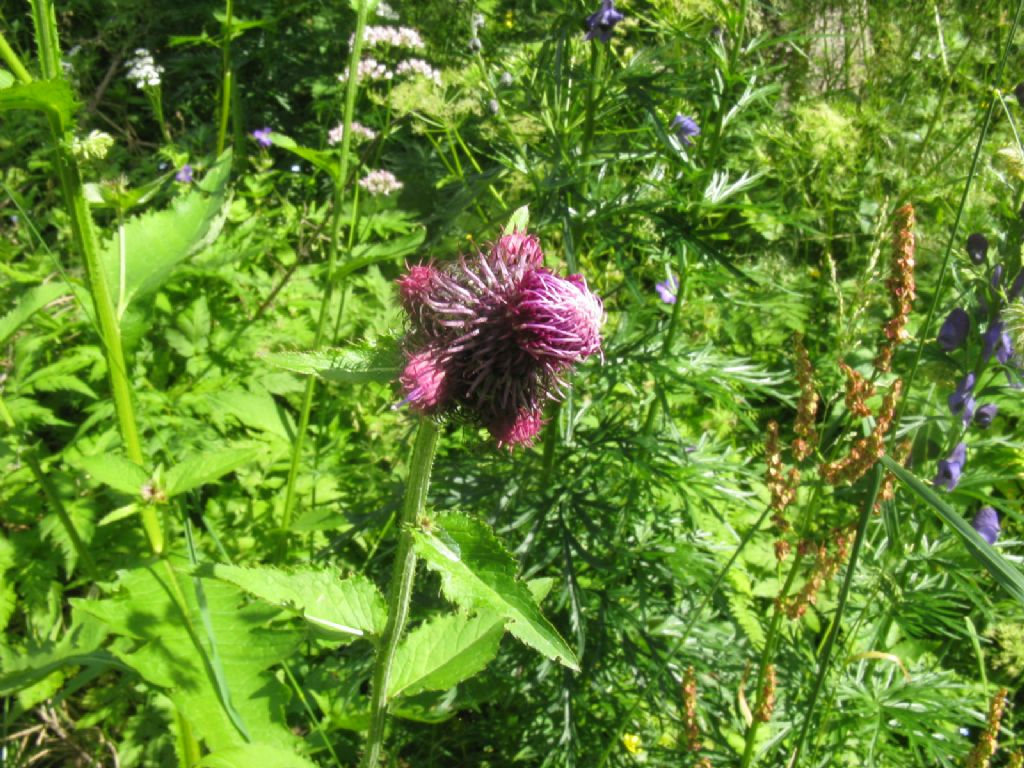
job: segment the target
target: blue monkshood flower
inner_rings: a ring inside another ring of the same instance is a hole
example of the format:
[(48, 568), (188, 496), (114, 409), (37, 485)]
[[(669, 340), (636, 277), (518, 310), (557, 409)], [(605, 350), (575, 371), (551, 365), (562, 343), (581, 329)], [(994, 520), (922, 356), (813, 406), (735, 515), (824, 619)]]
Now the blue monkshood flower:
[(675, 304), (677, 300), (678, 280), (671, 274), (666, 281), (656, 283), (655, 289), (659, 297), (664, 303), (671, 304)]
[(985, 506), (978, 510), (973, 519), (971, 525), (989, 545), (995, 545), (1001, 530), (999, 518), (998, 514), (994, 508), (990, 506)]
[(965, 426), (969, 423), (973, 415), (975, 406), (975, 399), (972, 394), (976, 379), (974, 372), (970, 372), (961, 379), (953, 393), (949, 395), (948, 400), (949, 409), (953, 415), (959, 415)]
[(998, 291), (1000, 286), (1001, 286), (1004, 272), (1004, 268), (1002, 264), (998, 264), (993, 270), (990, 281), (991, 286), (994, 291)]
[(692, 146), (691, 137), (697, 136), (701, 134), (701, 130), (693, 118), (677, 113), (669, 127), (675, 130), (675, 134), (679, 141), (685, 146)]
[(585, 36), (586, 40), (598, 39), (606, 44), (611, 38), (614, 26), (624, 19), (624, 15), (614, 8), (614, 0), (602, 0), (600, 9), (588, 17), (586, 21), (587, 31)]
[(943, 350), (950, 352), (958, 348), (966, 340), (970, 327), (970, 318), (965, 310), (958, 307), (951, 311), (944, 322), (937, 336), (937, 342)]
[(983, 357), (986, 362), (995, 354), (997, 360), (1002, 364), (1006, 364), (1013, 355), (1013, 345), (1009, 335), (1004, 329), (1002, 321), (991, 322), (983, 335)]
[(191, 165), (185, 163), (177, 172), (175, 176), (176, 181), (185, 184), (193, 182), (193, 169)]
[(261, 147), (267, 148), (272, 146), (271, 134), (273, 130), (269, 127), (264, 127), (253, 131), (251, 135)]
[(967, 237), (966, 248), (970, 260), (974, 263), (980, 265), (985, 261), (989, 244), (987, 239), (982, 233), (973, 233)]
[(948, 458), (938, 461), (937, 474), (933, 482), (935, 486), (944, 488), (948, 491), (952, 491), (959, 483), (966, 460), (966, 445), (962, 441), (953, 449)]
[(993, 403), (988, 403), (977, 408), (974, 417), (974, 424), (979, 427), (984, 429), (989, 427), (998, 413), (998, 406)]
[(1013, 301), (1020, 297), (1024, 291), (1024, 267), (1018, 273), (1010, 289), (1007, 294), (1008, 301)]

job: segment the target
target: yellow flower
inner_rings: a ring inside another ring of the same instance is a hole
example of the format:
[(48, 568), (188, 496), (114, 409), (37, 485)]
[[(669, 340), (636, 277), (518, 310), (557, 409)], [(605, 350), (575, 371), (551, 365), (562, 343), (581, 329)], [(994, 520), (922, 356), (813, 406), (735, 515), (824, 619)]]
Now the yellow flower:
[(511, 10), (508, 10), (506, 14), (504, 22), (506, 27), (510, 29), (514, 28), (513, 13)]
[(639, 735), (627, 733), (622, 736), (622, 743), (631, 754), (638, 754), (641, 750), (641, 740)]

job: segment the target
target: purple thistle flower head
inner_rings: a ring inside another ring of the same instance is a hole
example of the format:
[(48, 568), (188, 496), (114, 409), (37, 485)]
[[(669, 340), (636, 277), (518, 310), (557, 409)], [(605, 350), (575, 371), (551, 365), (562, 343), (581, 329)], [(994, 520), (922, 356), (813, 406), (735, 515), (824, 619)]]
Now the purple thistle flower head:
[(587, 30), (585, 40), (597, 39), (604, 43), (610, 42), (614, 27), (625, 18), (623, 14), (614, 8), (614, 0), (602, 0), (600, 9), (588, 17), (586, 21)]
[(487, 429), (495, 440), (499, 448), (505, 447), (511, 450), (516, 447), (532, 447), (543, 425), (542, 412), (538, 410), (533, 410), (522, 408), (510, 418), (504, 415), (486, 424)]
[(505, 235), (488, 250), (447, 265), (413, 266), (398, 282), (401, 301), (410, 318), (408, 363), (400, 379), (408, 403), (418, 411), (441, 415), (456, 412), (487, 428), (501, 447), (530, 446), (542, 425), (542, 401), (557, 396), (566, 383), (560, 377), (581, 360), (600, 352), (603, 306), (581, 276), (561, 277), (543, 267), (543, 253), (536, 237), (523, 232)]
[(447, 401), (451, 395), (448, 372), (437, 350), (428, 348), (410, 355), (407, 364), (400, 377), (400, 382), (406, 394), (404, 402), (416, 410), (428, 414), (437, 412)]
[(943, 350), (950, 352), (958, 348), (966, 340), (970, 327), (970, 318), (964, 309), (957, 307), (946, 318), (937, 336), (937, 342)]
[(973, 421), (975, 425), (983, 429), (988, 428), (994, 420), (998, 412), (998, 406), (994, 403), (988, 403), (977, 408)]
[(664, 303), (671, 304), (675, 304), (677, 300), (677, 292), (679, 284), (675, 276), (670, 274), (666, 281), (656, 283), (655, 289), (659, 297)]
[(269, 148), (272, 144), (271, 136), (273, 130), (269, 127), (264, 127), (259, 129), (254, 130), (251, 135), (262, 148)]
[(990, 323), (983, 335), (983, 357), (986, 362), (994, 355), (1001, 364), (1006, 364), (1013, 355), (1013, 345), (1009, 334), (1005, 331), (1003, 322), (998, 320)]
[(953, 415), (960, 415), (962, 423), (966, 426), (972, 418), (975, 406), (975, 399), (972, 394), (976, 379), (974, 372), (968, 372), (961, 380), (953, 393), (949, 395), (948, 400), (949, 409)]
[(959, 483), (966, 461), (966, 444), (962, 442), (957, 444), (953, 450), (947, 458), (939, 461), (937, 467), (938, 471), (933, 483), (936, 487), (943, 487), (947, 491), (952, 491)]
[(986, 257), (989, 246), (987, 238), (981, 233), (973, 233), (968, 236), (966, 243), (966, 248), (969, 258), (974, 264), (979, 265), (985, 262)]
[(564, 279), (544, 269), (528, 271), (522, 280), (516, 310), (518, 316), (519, 346), (538, 360), (556, 369), (574, 364), (599, 351), (601, 344), (600, 329), (603, 322), (603, 306), (599, 298), (589, 290), (582, 275), (571, 275)]
[(1001, 530), (1000, 522), (998, 514), (994, 508), (990, 506), (985, 506), (978, 510), (973, 519), (971, 525), (989, 545), (995, 545)]
[(192, 182), (194, 172), (192, 166), (188, 164), (184, 164), (177, 172), (175, 176), (176, 181), (180, 183), (187, 184)]
[(701, 130), (693, 118), (677, 113), (673, 120), (671, 121), (670, 126), (675, 132), (676, 137), (683, 145), (688, 147), (694, 145), (690, 138), (701, 134)]

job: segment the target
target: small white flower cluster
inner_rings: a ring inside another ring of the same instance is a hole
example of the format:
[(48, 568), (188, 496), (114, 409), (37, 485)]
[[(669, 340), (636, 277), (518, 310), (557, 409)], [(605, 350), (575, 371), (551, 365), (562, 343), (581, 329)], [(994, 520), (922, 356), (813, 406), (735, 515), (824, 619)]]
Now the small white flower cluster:
[(400, 75), (407, 74), (412, 74), (419, 75), (432, 80), (438, 85), (442, 84), (440, 72), (425, 61), (421, 59), (409, 59), (399, 63), (396, 68), (396, 74)]
[(485, 18), (483, 14), (479, 12), (475, 12), (471, 18), (471, 24), (473, 36), (476, 36), (481, 28), (485, 25)]
[(158, 87), (161, 83), (161, 75), (164, 71), (163, 67), (157, 65), (149, 51), (143, 48), (135, 49), (135, 56), (127, 62), (128, 72), (128, 77), (135, 82), (137, 88), (142, 89), (148, 87)]
[(378, 5), (376, 9), (376, 16), (390, 20), (396, 20), (399, 18), (399, 14), (386, 2), (382, 1)]
[[(375, 26), (368, 26), (364, 29), (363, 40), (364, 44), (367, 49), (386, 46), (411, 48), (419, 50), (426, 47), (418, 30), (407, 27)], [(355, 39), (350, 37), (350, 48)]]
[[(372, 129), (357, 122), (352, 122), (351, 127), (353, 138), (356, 139), (373, 140), (377, 137), (377, 133)], [(328, 132), (328, 143), (333, 146), (341, 143), (344, 135), (344, 125), (340, 123)]]
[(359, 185), (369, 192), (372, 195), (387, 195), (399, 190), (404, 186), (391, 172), (384, 170), (375, 170), (370, 172), (359, 181)]
[[(386, 65), (373, 58), (361, 59), (357, 67), (357, 76), (360, 81), (368, 79), (372, 81), (389, 80), (393, 78), (394, 74)], [(338, 76), (339, 81), (344, 82), (348, 80), (349, 73), (347, 67), (344, 72)]]

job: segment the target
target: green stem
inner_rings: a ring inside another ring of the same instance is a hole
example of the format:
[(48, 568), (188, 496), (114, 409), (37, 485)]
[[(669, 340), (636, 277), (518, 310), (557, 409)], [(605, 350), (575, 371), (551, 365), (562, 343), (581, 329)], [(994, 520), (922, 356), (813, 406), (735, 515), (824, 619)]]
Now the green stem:
[(178, 755), (180, 768), (192, 768), (200, 762), (201, 754), (199, 745), (186, 718), (181, 714), (180, 710), (175, 709), (175, 721), (178, 739)]
[(399, 527), (399, 539), (388, 596), (388, 620), (377, 650), (373, 679), (371, 717), (366, 749), (361, 764), (362, 768), (376, 768), (379, 763), (383, 740), (387, 709), (387, 691), (396, 649), (408, 617), (416, 563), (411, 528), (424, 511), (438, 435), (438, 427), (428, 418), (422, 416), (410, 460), (410, 472)]
[[(351, 139), (351, 129), (358, 86), (357, 71), (363, 43), (363, 33), (368, 15), (367, 3), (363, 0), (359, 4), (354, 40), (349, 62), (349, 71), (343, 120), (343, 133), (339, 171), (335, 185), (332, 215), (332, 226), (328, 252), (327, 272), (314, 340), (314, 350), (321, 346), (327, 325), (327, 319), (334, 289), (334, 277), (339, 249), (340, 232), (342, 223), (342, 209), (349, 170)], [(295, 490), (304, 442), (315, 392), (316, 378), (311, 376), (307, 381), (301, 406), (299, 422), (293, 446), (281, 523), (281, 527), (285, 540), (291, 526), (295, 501)]]
[(883, 474), (882, 464), (878, 462), (873, 471), (872, 488), (862, 509), (855, 538), (835, 612), (825, 641), (820, 653), (818, 670), (808, 705), (804, 710), (804, 721), (792, 757), (787, 765), (796, 767), (806, 737), (823, 683), (831, 664), (831, 652), (840, 630), (842, 618), (850, 592), (854, 575), (866, 533), (867, 524), (874, 508), (881, 486)]
[(216, 154), (219, 158), (225, 149), (228, 124), (231, 110), (231, 94), (234, 87), (230, 53), (233, 15), (233, 0), (226, 0), (225, 7), (225, 19), (223, 27), (222, 52), (222, 86)]
[[(57, 116), (50, 114), (48, 118), (54, 145), (54, 161), (68, 213), (74, 242), (85, 263), (87, 279), (99, 324), (119, 427), (128, 458), (134, 463), (143, 465), (143, 455), (131, 397), (131, 390), (115, 308), (101, 265), (94, 226), (76, 159), (70, 149), (72, 134), (70, 126), (64, 126)], [(56, 40), (56, 20), (50, 0), (34, 0), (32, 4), (41, 69), (46, 77), (62, 77), (59, 50)], [(162, 554), (164, 546), (162, 529), (156, 512), (152, 505), (143, 505), (141, 514), (144, 531), (153, 554)]]
[(17, 78), (23, 83), (31, 83), (32, 77), (22, 63), (19, 58), (10, 46), (0, 31), (0, 56), (12, 71)]

